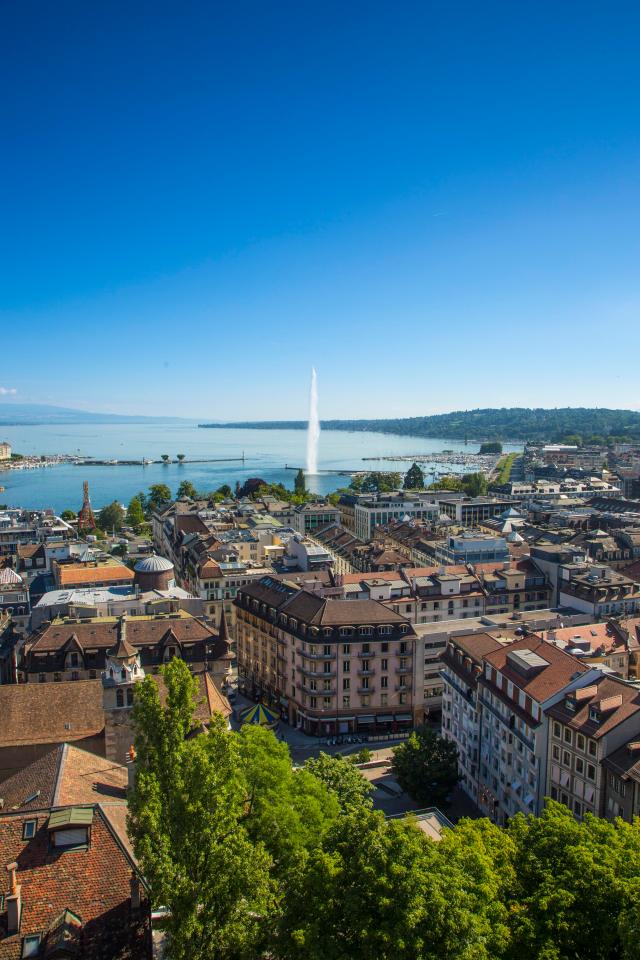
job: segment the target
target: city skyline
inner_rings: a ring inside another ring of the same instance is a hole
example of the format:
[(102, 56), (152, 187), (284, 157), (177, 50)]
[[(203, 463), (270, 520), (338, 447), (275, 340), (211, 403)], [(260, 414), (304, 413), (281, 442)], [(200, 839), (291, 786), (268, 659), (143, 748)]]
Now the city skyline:
[[(500, 406), (600, 406), (636, 409), (633, 356), (640, 345), (637, 218), (640, 211), (639, 136), (633, 121), (640, 69), (636, 54), (640, 16), (632, 4), (575, 13), (543, 3), (526, 12), (498, 2), (479, 10), (470, 3), (439, 9), (419, 4), (323, 5), (322, 10), (285, 4), (271, 11), (252, 3), (232, 10), (196, 3), (155, 5), (153, 15), (114, 5), (108, 11), (72, 3), (55, 10), (39, 5), (34, 20), (27, 5), (5, 7), (0, 15), (5, 46), (0, 71), (12, 100), (4, 106), (5, 149), (0, 160), (4, 193), (0, 409), (13, 402), (36, 402), (102, 412), (222, 419), (305, 419), (310, 365), (318, 368), (321, 418), (393, 417)], [(603, 370), (601, 337), (625, 346), (609, 370)], [(28, 345), (30, 363), (6, 365)], [(60, 377), (63, 363), (73, 362), (73, 377)], [(272, 389), (277, 374), (286, 376), (286, 389)]]

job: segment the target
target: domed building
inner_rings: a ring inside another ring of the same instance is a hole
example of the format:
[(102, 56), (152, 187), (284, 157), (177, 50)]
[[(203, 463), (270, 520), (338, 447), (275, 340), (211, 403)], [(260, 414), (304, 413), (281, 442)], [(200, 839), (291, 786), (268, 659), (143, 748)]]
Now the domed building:
[(169, 560), (155, 553), (138, 561), (134, 568), (134, 581), (143, 592), (153, 590), (166, 590), (175, 586), (174, 566)]

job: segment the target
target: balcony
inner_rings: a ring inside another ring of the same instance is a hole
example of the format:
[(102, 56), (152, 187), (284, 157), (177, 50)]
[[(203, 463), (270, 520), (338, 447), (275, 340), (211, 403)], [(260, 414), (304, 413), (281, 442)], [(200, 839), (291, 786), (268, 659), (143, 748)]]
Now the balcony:
[(361, 669), (357, 671), (358, 676), (366, 677), (370, 677), (374, 676), (376, 671), (372, 668), (370, 669)]
[(372, 694), (376, 692), (376, 687), (360, 687), (356, 690), (359, 695), (367, 695)]
[(397, 667), (395, 671), (397, 675), (407, 675), (413, 672), (413, 666), (408, 666), (406, 667)]
[(335, 688), (330, 690), (318, 689), (313, 689), (305, 683), (297, 682), (295, 688), (312, 697), (334, 697), (337, 692)]
[(373, 659), (376, 655), (374, 651), (370, 651), (368, 652), (359, 652), (356, 656), (361, 659)]
[(304, 676), (319, 680), (335, 678), (336, 674), (336, 670), (326, 671), (317, 671), (306, 669), (307, 668), (298, 667), (299, 672), (301, 672)]
[(305, 652), (301, 647), (296, 647), (296, 653), (301, 657), (316, 661), (328, 661), (337, 659), (337, 650), (329, 654), (321, 654)]
[(395, 686), (396, 693), (397, 692), (408, 692), (411, 690), (410, 686), (406, 685), (399, 684)]

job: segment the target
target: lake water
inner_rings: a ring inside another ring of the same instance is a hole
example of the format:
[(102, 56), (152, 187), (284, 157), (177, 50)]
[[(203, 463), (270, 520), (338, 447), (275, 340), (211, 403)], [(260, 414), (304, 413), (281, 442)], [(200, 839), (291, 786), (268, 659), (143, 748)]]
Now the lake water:
[[(306, 432), (301, 430), (200, 429), (195, 422), (55, 425), (0, 427), (0, 440), (7, 440), (16, 452), (24, 454), (63, 454), (91, 456), (101, 459), (158, 458), (165, 453), (173, 457), (181, 453), (188, 459), (245, 457), (245, 461), (141, 466), (77, 466), (70, 464), (33, 470), (0, 471), (1, 503), (28, 508), (79, 509), (82, 499), (82, 482), (88, 479), (93, 506), (97, 508), (115, 499), (126, 504), (133, 495), (155, 483), (164, 482), (175, 492), (182, 479), (189, 479), (198, 490), (211, 491), (226, 482), (233, 487), (236, 481), (258, 476), (269, 482), (280, 482), (292, 488), (295, 474), (284, 466), (304, 467), (306, 452)], [(480, 444), (459, 441), (396, 436), (377, 433), (322, 431), (320, 438), (318, 464), (319, 470), (407, 470), (410, 464), (402, 462), (362, 461), (365, 457), (420, 454), (434, 454), (434, 459), (428, 469), (459, 473), (463, 467), (439, 464), (437, 454), (445, 449), (473, 453), (478, 451)], [(324, 494), (349, 484), (349, 478), (335, 474), (320, 474), (307, 483), (314, 491)], [(522, 449), (516, 445), (504, 445), (505, 451)]]

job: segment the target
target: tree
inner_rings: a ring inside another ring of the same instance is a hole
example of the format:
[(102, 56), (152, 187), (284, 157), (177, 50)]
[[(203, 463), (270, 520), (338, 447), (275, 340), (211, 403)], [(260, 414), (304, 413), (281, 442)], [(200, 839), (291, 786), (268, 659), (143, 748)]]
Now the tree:
[(164, 464), (168, 464), (170, 457), (170, 455), (165, 453), (161, 455), (161, 458)]
[(233, 496), (233, 492), (231, 488), (228, 484), (223, 484), (217, 489), (216, 494), (220, 495), (224, 499), (231, 499)]
[(113, 501), (111, 504), (107, 505), (100, 510), (97, 520), (98, 527), (102, 530), (107, 532), (112, 531), (120, 531), (123, 525), (124, 513), (122, 506), (117, 501)]
[(294, 484), (294, 491), (296, 495), (304, 497), (307, 492), (305, 475), (303, 470), (299, 469), (295, 477)]
[(462, 489), (466, 496), (472, 497), (485, 496), (488, 490), (488, 482), (486, 477), (483, 473), (475, 472), (463, 476), (461, 482)]
[(481, 444), (479, 451), (479, 455), (502, 454), (502, 443), (499, 441), (486, 441)]
[(424, 473), (418, 464), (414, 463), (409, 469), (405, 475), (403, 484), (403, 488), (407, 490), (414, 489), (424, 489), (425, 481)]
[(385, 492), (392, 492), (398, 489), (402, 483), (402, 475), (396, 472), (386, 473), (378, 471), (374, 471), (366, 474), (354, 476), (350, 484), (350, 491), (366, 493)]
[(181, 463), (183, 462), (185, 458), (185, 454), (181, 453), (179, 454), (177, 454), (177, 460)]
[(371, 783), (365, 779), (356, 767), (341, 755), (331, 756), (322, 751), (318, 757), (312, 757), (305, 762), (304, 769), (323, 782), (337, 798), (341, 811), (345, 813), (362, 808), (368, 808), (372, 806), (370, 795), (373, 790)]
[(256, 494), (261, 487), (267, 486), (266, 481), (260, 478), (248, 478), (242, 486), (237, 491), (237, 496), (241, 498), (244, 497), (248, 497)]
[(429, 726), (423, 726), (412, 733), (407, 740), (394, 749), (392, 765), (394, 773), (401, 787), (421, 806), (439, 805), (444, 803), (459, 779), (457, 767), (457, 749), (454, 743), (439, 736)]
[(462, 491), (462, 485), (459, 477), (451, 475), (444, 476), (431, 484), (428, 489), (438, 491), (438, 490), (451, 491)]
[(144, 511), (142, 505), (138, 496), (134, 496), (130, 501), (128, 506), (126, 518), (128, 524), (137, 532), (145, 521)]
[(245, 827), (250, 800), (238, 739), (227, 730), (223, 717), (214, 718), (207, 733), (189, 737), (194, 721), (196, 684), (186, 665), (176, 658), (161, 671), (166, 690), (165, 707), (161, 705), (157, 684), (149, 676), (137, 685), (134, 709), (136, 732), (136, 783), (129, 796), (129, 833), (154, 906), (167, 906), (168, 956), (173, 960), (203, 960), (259, 956), (275, 905), (276, 884), (271, 876), (272, 860), (261, 840), (250, 840)]
[(150, 487), (150, 491), (146, 503), (148, 509), (161, 506), (162, 504), (171, 500), (171, 492), (169, 487), (165, 484), (155, 484)]
[(62, 519), (68, 522), (72, 521), (77, 519), (77, 514), (73, 510), (67, 509), (61, 513), (61, 519)]
[(193, 483), (188, 480), (183, 480), (178, 487), (176, 494), (176, 499), (181, 499), (198, 500), (198, 493)]

